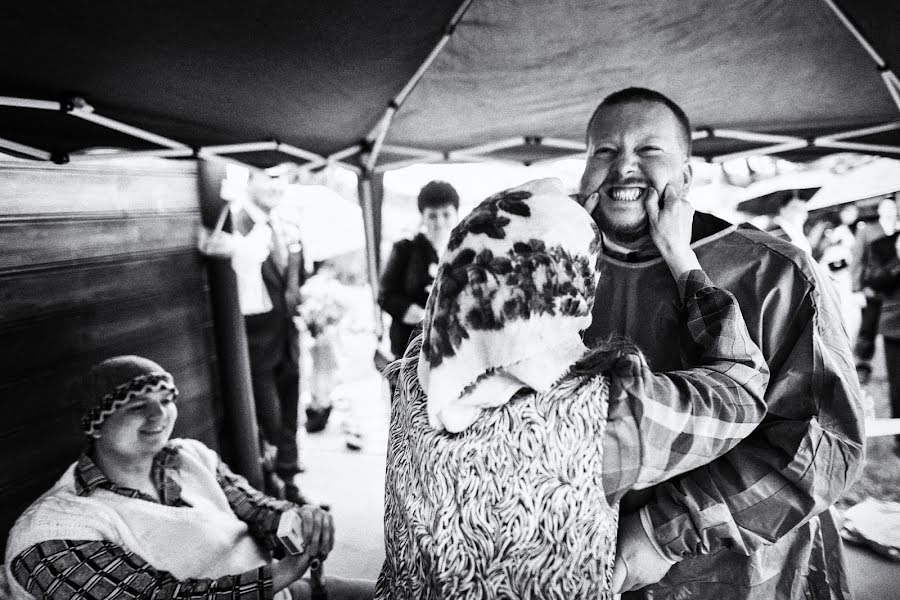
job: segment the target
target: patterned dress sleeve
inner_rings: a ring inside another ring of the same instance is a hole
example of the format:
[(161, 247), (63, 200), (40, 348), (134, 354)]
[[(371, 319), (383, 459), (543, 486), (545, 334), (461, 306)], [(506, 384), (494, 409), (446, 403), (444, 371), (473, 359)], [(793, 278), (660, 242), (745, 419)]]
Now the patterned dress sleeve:
[(610, 502), (618, 501), (631, 488), (645, 488), (705, 464), (725, 453), (754, 431), (767, 413), (763, 398), (768, 381), (768, 368), (758, 347), (753, 343), (734, 297), (728, 292), (714, 286), (702, 270), (693, 270), (677, 281), (682, 300), (681, 313), (687, 348), (685, 361), (692, 369), (654, 374), (640, 355), (631, 355), (617, 365), (611, 377), (609, 418), (604, 443), (604, 487)]
[(216, 470), (216, 478), (236, 516), (247, 524), (251, 535), (277, 558), (282, 556), (282, 548), (275, 535), (282, 513), (298, 506), (290, 502), (276, 499), (253, 488), (245, 478), (232, 472), (224, 462), (219, 461)]
[(211, 579), (177, 579), (171, 573), (155, 569), (139, 556), (109, 541), (50, 540), (36, 544), (13, 559), (11, 570), (17, 582), (31, 595), (42, 600), (70, 600), (74, 598), (89, 598), (95, 600), (132, 600), (139, 599), (170, 600), (272, 600), (273, 588), (271, 566), (267, 565), (238, 574)]

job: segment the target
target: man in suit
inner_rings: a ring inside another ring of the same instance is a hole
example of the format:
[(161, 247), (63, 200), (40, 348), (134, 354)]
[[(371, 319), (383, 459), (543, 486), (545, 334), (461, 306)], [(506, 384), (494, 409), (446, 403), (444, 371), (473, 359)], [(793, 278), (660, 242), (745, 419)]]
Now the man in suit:
[(277, 207), (283, 198), (283, 188), (280, 182), (260, 173), (252, 173), (249, 180), (246, 201), (231, 204), (232, 235), (224, 234), (200, 246), (205, 252), (229, 256), (236, 275), (240, 307), (245, 320), (255, 406), (264, 449), (274, 447), (276, 451), (274, 471), (285, 482), (285, 499), (302, 504), (304, 499), (294, 479), (301, 470), (297, 438), (299, 391), (299, 335), (294, 319), (300, 303), (300, 289), (306, 278), (302, 248), (298, 226), (278, 215)]

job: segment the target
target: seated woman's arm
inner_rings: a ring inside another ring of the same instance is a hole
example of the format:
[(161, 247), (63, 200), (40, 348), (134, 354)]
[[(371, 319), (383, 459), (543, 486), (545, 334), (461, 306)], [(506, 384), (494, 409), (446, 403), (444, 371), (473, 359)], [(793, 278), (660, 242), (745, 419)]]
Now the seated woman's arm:
[(640, 355), (627, 355), (613, 369), (610, 378), (610, 399), (608, 423), (604, 440), (603, 481), (610, 502), (618, 501), (629, 489), (649, 487), (676, 475), (703, 465), (723, 454), (752, 432), (765, 416), (766, 405), (763, 399), (770, 373), (760, 350), (751, 339), (735, 299), (729, 292), (715, 287), (702, 270), (692, 270), (680, 275), (677, 280), (682, 301), (680, 315), (683, 320), (683, 339), (660, 341), (682, 350), (684, 363), (692, 369), (654, 374)]
[(282, 514), (288, 510), (294, 509), (298, 506), (290, 502), (276, 499), (252, 487), (245, 478), (232, 472), (228, 466), (220, 460), (216, 468), (216, 478), (219, 485), (225, 494), (231, 508), (237, 517), (246, 523), (251, 535), (268, 550), (278, 557), (282, 556), (282, 549), (275, 534)]
[(245, 478), (232, 472), (226, 464), (219, 459), (216, 469), (216, 478), (236, 516), (247, 524), (250, 534), (276, 558), (281, 558), (286, 554), (276, 536), (281, 515), (288, 510), (297, 510), (300, 516), (304, 546), (312, 556), (327, 556), (333, 548), (334, 540), (334, 527), (332, 515), (316, 505), (308, 504), (301, 506), (271, 497), (252, 487)]
[(35, 545), (20, 554), (12, 561), (11, 572), (19, 584), (35, 598), (47, 600), (70, 600), (74, 598), (92, 598), (98, 600), (132, 600), (136, 598), (151, 598), (157, 600), (270, 600), (273, 595), (300, 577), (309, 565), (310, 557), (305, 554), (262, 566), (242, 573), (211, 579), (204, 578), (179, 580), (170, 573), (156, 569), (136, 554), (108, 541), (49, 540)]

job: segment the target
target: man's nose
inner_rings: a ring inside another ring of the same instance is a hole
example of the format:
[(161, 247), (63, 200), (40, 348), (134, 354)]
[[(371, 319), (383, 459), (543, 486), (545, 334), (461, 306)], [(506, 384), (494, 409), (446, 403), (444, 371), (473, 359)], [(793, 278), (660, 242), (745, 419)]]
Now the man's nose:
[(145, 413), (148, 418), (160, 418), (163, 416), (165, 411), (162, 403), (158, 402), (147, 402), (146, 409)]
[(638, 162), (636, 153), (629, 151), (621, 151), (618, 154), (613, 164), (613, 170), (622, 175), (625, 175), (633, 173), (637, 171)]

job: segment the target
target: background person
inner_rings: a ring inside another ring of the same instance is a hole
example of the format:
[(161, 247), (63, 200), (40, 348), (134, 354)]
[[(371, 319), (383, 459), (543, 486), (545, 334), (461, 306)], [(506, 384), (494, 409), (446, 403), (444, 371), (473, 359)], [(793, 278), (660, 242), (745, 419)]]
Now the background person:
[[(299, 229), (288, 220), (279, 218), (276, 208), (284, 198), (283, 184), (263, 174), (253, 172), (250, 176), (245, 203), (231, 203), (233, 234), (218, 234), (213, 239), (201, 240), (201, 250), (217, 256), (228, 255), (237, 278), (239, 301), (246, 328), (253, 391), (263, 450), (275, 448), (274, 471), (284, 483), (284, 497), (292, 502), (306, 502), (294, 479), (301, 470), (298, 441), (300, 374), (299, 332), (294, 321), (301, 300), (300, 289), (306, 279), (303, 252)], [(269, 484), (268, 492), (275, 494), (278, 488)]]
[(854, 247), (851, 268), (853, 291), (863, 294), (865, 304), (861, 311), (861, 320), (854, 347), (857, 373), (861, 383), (865, 384), (869, 382), (872, 372), (871, 361), (874, 355), (881, 311), (881, 295), (863, 282), (862, 275), (866, 268), (872, 266), (871, 246), (873, 242), (886, 236), (893, 235), (897, 229), (898, 208), (895, 199), (885, 198), (877, 206), (878, 221), (860, 229)]
[(715, 288), (703, 274), (689, 245), (691, 207), (685, 202), (671, 204), (652, 218), (675, 285), (681, 290), (682, 333), (696, 342), (695, 369), (655, 376), (632, 344), (617, 339), (588, 352), (579, 335), (589, 322), (597, 279), (598, 232), (586, 213), (564, 193), (559, 180), (540, 180), (494, 195), (478, 207), (454, 229), (426, 310), (424, 331), (391, 368), (399, 378), (393, 402), (385, 486), (385, 562), (377, 586), (378, 598), (610, 598), (617, 501), (631, 487), (644, 487), (713, 459), (753, 430), (762, 418), (767, 370), (742, 321), (732, 296)]
[[(900, 233), (894, 233), (871, 242), (868, 259), (862, 277), (863, 285), (871, 288), (880, 295), (881, 301), (879, 332), (883, 337), (886, 370), (888, 381), (892, 418), (900, 418)], [(895, 452), (900, 454), (900, 436), (895, 436)]]
[[(224, 597), (250, 600), (303, 598), (310, 596), (309, 583), (299, 580), (314, 558), (325, 559), (334, 545), (334, 527), (331, 515), (317, 507), (276, 500), (252, 488), (245, 479), (231, 472), (214, 451), (194, 439), (169, 439), (177, 417), (177, 389), (171, 375), (151, 360), (135, 356), (119, 356), (103, 361), (91, 369), (85, 384), (83, 429), (89, 442), (86, 450), (50, 490), (27, 509), (12, 528), (6, 550), (7, 575), (15, 600), (71, 600), (85, 598), (112, 600), (140, 598), (211, 600)], [(275, 534), (281, 515), (287, 511), (297, 511), (302, 522), (304, 554), (272, 560), (281, 553)], [(331, 580), (327, 584), (335, 598), (371, 598), (371, 583)]]
[[(623, 500), (616, 569), (626, 591), (649, 587), (629, 597), (747, 599), (849, 598), (835, 518), (829, 508), (861, 472), (864, 454), (863, 412), (860, 392), (835, 290), (808, 253), (749, 225), (734, 225), (699, 211), (693, 217), (692, 244), (701, 265), (714, 284), (734, 294), (754, 342), (761, 348), (771, 371), (765, 420), (751, 435), (718, 460)], [(590, 119), (587, 132), (588, 155), (579, 196), (604, 234), (594, 318), (584, 337), (589, 347), (613, 335), (626, 335), (643, 349), (656, 370), (682, 369), (695, 350), (693, 342), (681, 334), (682, 321), (677, 311), (678, 292), (650, 229), (646, 198), (663, 190), (663, 204), (685, 198), (692, 180), (690, 123), (682, 108), (657, 91), (631, 87), (604, 98)]]
[(410, 240), (401, 240), (394, 244), (390, 257), (382, 275), (378, 302), (382, 309), (392, 317), (389, 332), (391, 351), (395, 357), (402, 357), (414, 328), (424, 317), (425, 306), (437, 269), (438, 259), (446, 246), (451, 230), (458, 221), (459, 199), (458, 193), (448, 182), (432, 181), (420, 190), (417, 202), (422, 221), (423, 230)]

